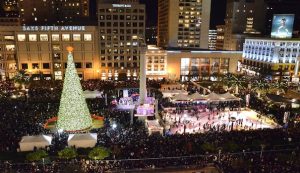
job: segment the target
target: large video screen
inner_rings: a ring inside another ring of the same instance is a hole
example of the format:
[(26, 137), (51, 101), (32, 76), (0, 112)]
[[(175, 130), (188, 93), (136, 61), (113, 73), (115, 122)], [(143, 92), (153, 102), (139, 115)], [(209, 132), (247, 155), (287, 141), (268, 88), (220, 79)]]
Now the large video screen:
[(294, 14), (275, 14), (273, 17), (272, 29), (271, 36), (273, 38), (292, 38), (293, 29), (294, 21)]

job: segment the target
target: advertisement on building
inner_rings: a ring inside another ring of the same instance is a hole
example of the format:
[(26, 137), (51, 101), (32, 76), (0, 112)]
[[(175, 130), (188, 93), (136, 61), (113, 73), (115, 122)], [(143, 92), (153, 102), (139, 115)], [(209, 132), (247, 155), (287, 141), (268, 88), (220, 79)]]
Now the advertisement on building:
[(294, 19), (295, 15), (293, 14), (274, 14), (273, 19), (272, 28), (271, 37), (274, 38), (291, 38), (292, 36), (293, 31)]

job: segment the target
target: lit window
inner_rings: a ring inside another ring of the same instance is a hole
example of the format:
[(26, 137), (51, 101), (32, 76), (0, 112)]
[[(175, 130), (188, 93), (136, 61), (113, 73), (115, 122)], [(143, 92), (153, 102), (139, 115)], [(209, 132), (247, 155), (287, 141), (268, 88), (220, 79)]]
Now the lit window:
[(48, 35), (46, 34), (40, 34), (40, 41), (48, 41)]
[(15, 45), (6, 45), (6, 51), (14, 51), (15, 49)]
[(26, 39), (26, 38), (25, 34), (18, 34), (18, 41), (25, 41)]
[(4, 36), (4, 40), (7, 41), (13, 41), (14, 40), (14, 36)]
[(92, 41), (92, 35), (90, 34), (84, 34), (84, 41)]
[(52, 45), (52, 49), (55, 51), (59, 51), (60, 49), (60, 45)]
[(62, 34), (62, 41), (70, 41), (70, 34)]
[(33, 69), (39, 69), (39, 64), (37, 63), (33, 63), (32, 66)]
[(73, 41), (81, 41), (81, 39), (80, 34), (73, 34)]
[(59, 35), (60, 34), (52, 34), (52, 41), (59, 41), (60, 40)]
[(29, 41), (37, 41), (37, 35), (35, 34), (29, 34)]

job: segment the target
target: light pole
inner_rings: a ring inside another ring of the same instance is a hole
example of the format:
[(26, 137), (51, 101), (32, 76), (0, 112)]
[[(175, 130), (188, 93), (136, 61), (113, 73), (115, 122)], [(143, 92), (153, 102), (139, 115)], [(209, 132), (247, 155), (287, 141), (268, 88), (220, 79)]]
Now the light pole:
[(45, 161), (44, 160), (46, 159), (42, 158), (43, 169), (45, 170)]
[(264, 151), (265, 145), (263, 144), (261, 144), (261, 148), (260, 157), (261, 159), (263, 155), (263, 149)]
[(218, 153), (218, 161), (220, 164), (221, 154), (221, 150), (222, 152), (221, 148), (219, 148)]
[(58, 129), (59, 141), (60, 139), (61, 134), (63, 131), (63, 129)]

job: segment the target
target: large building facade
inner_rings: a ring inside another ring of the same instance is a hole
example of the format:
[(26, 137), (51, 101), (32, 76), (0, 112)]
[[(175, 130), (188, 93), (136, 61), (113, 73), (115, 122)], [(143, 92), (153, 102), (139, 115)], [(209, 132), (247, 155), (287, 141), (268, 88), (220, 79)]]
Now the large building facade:
[(19, 9), (21, 24), (24, 25), (46, 25), (49, 23), (56, 25), (86, 25), (93, 22), (90, 19), (90, 5), (89, 0), (70, 0), (66, 1), (58, 0), (20, 0), (19, 3)]
[(101, 69), (102, 80), (110, 79), (127, 78), (137, 79), (139, 70), (139, 64), (141, 48), (145, 43), (145, 5), (141, 4), (136, 0), (130, 0), (132, 1), (124, 0), (99, 0), (98, 3), (98, 31), (100, 38), (99, 42)]
[(191, 81), (213, 80), (215, 76), (219, 74), (234, 73), (238, 73), (238, 63), (242, 61), (242, 51), (209, 51), (190, 49), (183, 49), (177, 48), (164, 50), (155, 47), (149, 46), (146, 54), (147, 60), (146, 64), (147, 68), (147, 77), (151, 79), (160, 79), (164, 78), (172, 80), (177, 80), (186, 81), (193, 80)]
[(208, 32), (209, 30), (210, 18), (211, 0), (158, 0), (158, 46), (163, 47), (178, 47), (199, 48), (208, 49)]
[[(18, 69), (22, 69), (26, 70), (27, 74), (35, 79), (39, 79), (41, 72), (47, 80), (59, 80), (63, 79), (66, 67), (67, 59), (67, 53), (66, 46), (74, 46), (74, 60), (79, 76), (84, 80), (94, 79), (113, 80), (121, 80), (138, 79), (139, 75), (138, 71), (130, 71), (124, 68), (125, 74), (121, 71), (122, 67), (113, 65), (109, 68), (101, 64), (110, 62), (102, 59), (103, 55), (100, 50), (101, 36), (99, 33), (99, 28), (95, 26), (22, 26), (7, 26), (5, 27), (0, 27), (0, 75), (1, 80), (12, 78), (16, 73)], [(149, 79), (161, 79), (165, 78), (175, 80), (208, 80), (210, 76), (220, 73), (224, 74), (228, 72), (235, 73), (237, 70), (237, 63), (242, 59), (242, 53), (233, 51), (198, 51), (195, 49), (164, 49), (153, 46), (149, 46), (145, 53), (146, 61), (146, 74)], [(124, 62), (132, 63), (136, 61), (138, 67), (140, 62), (139, 60), (134, 61), (124, 60)], [(123, 61), (114, 60), (121, 64)], [(136, 70), (139, 68), (133, 67), (132, 70)], [(109, 55), (104, 56), (106, 59)]]
[(4, 73), (7, 78), (12, 78), (15, 74), (17, 69), (23, 69), (27, 71), (28, 75), (33, 76), (38, 76), (38, 74), (42, 73), (49, 79), (61, 80), (63, 77), (67, 61), (67, 53), (66, 46), (74, 46), (74, 61), (80, 77), (86, 80), (100, 77), (99, 70), (98, 47), (98, 36), (97, 27), (87, 26), (12, 26), (10, 27), (0, 27), (0, 68), (2, 68), (2, 78)]
[(238, 69), (237, 66), (238, 62), (242, 60), (242, 52), (232, 51), (185, 51), (187, 50), (182, 51), (178, 50), (179, 51), (168, 51), (167, 57), (168, 67), (167, 65), (168, 71), (168, 78), (178, 80), (184, 81), (213, 80), (213, 78), (219, 74), (237, 73)]
[(224, 50), (236, 50), (240, 51), (243, 50), (243, 44), (246, 37), (256, 37), (260, 35), (264, 30), (265, 14), (266, 6), (264, 0), (228, 0), (227, 2), (226, 13), (224, 33), (224, 47), (223, 45)]
[(261, 74), (269, 76), (272, 80), (289, 81), (291, 80), (293, 76), (298, 76), (299, 73), (295, 74), (296, 64), (299, 59), (300, 55), (300, 40), (289, 40), (267, 39), (262, 38), (260, 39), (246, 39), (244, 46), (243, 54), (244, 62), (244, 69), (246, 73), (251, 74)]

